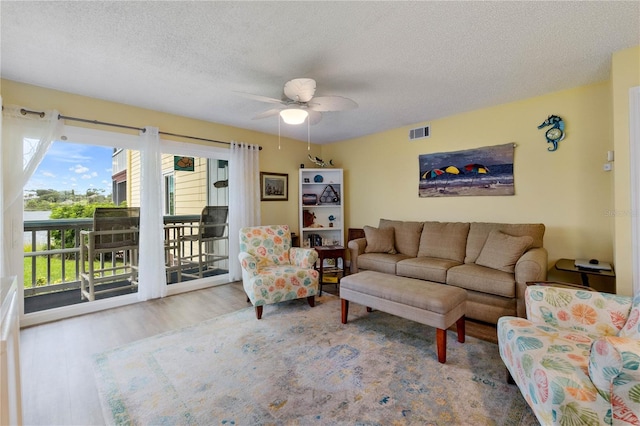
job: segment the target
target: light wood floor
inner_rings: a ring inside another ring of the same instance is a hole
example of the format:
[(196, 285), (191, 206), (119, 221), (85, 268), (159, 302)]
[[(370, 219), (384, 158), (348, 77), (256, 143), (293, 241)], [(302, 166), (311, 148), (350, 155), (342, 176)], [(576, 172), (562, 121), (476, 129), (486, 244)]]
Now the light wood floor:
[[(92, 355), (125, 344), (171, 330), (196, 324), (202, 321), (249, 306), (242, 285), (238, 282), (91, 314), (32, 327), (21, 331), (21, 361), (24, 421), (25, 425), (99, 425), (104, 423), (92, 366)], [(495, 327), (467, 321), (467, 335), (491, 341), (496, 341)], [(335, 286), (327, 286), (324, 290), (336, 294)]]

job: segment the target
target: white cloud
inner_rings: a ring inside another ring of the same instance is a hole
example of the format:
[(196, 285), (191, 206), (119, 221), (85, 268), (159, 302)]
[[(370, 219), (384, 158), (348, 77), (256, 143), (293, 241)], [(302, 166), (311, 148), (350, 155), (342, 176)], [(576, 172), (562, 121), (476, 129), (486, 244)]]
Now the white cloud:
[(86, 174), (81, 177), (81, 178), (87, 180), (85, 179), (90, 179), (93, 177), (89, 174)]
[(69, 170), (79, 174), (85, 173), (89, 171), (89, 168), (86, 167), (79, 164), (76, 165), (76, 166), (69, 168)]
[(98, 173), (96, 172), (92, 172), (91, 175), (93, 177), (97, 177), (98, 175)]
[(78, 180), (74, 177), (72, 177), (71, 176), (70, 181), (75, 182)]
[(43, 174), (42, 175), (46, 177), (56, 177), (56, 175), (50, 172), (45, 171), (41, 173)]

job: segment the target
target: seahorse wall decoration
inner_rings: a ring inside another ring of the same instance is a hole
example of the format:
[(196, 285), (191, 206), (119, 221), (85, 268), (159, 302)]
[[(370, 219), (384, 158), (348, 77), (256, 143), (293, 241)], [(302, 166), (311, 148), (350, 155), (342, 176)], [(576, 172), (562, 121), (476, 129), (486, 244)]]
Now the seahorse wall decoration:
[(547, 143), (551, 143), (554, 145), (552, 147), (548, 147), (548, 151), (553, 151), (557, 150), (558, 146), (558, 142), (564, 139), (565, 135), (564, 131), (565, 127), (564, 122), (561, 117), (554, 115), (550, 115), (546, 120), (537, 127), (539, 129), (550, 126), (553, 126), (546, 131), (545, 135)]

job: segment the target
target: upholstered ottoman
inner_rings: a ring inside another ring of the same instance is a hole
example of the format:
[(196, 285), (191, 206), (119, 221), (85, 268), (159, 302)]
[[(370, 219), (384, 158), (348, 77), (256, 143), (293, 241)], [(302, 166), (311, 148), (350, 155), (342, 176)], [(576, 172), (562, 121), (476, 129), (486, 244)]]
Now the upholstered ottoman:
[(467, 293), (464, 289), (443, 284), (403, 277), (372, 271), (364, 271), (341, 278), (340, 289), (340, 294), (342, 305), (341, 319), (343, 324), (347, 323), (349, 301), (366, 306), (369, 313), (372, 308), (436, 328), (436, 341), (439, 363), (446, 363), (446, 329), (456, 323), (458, 342), (465, 342), (465, 313)]

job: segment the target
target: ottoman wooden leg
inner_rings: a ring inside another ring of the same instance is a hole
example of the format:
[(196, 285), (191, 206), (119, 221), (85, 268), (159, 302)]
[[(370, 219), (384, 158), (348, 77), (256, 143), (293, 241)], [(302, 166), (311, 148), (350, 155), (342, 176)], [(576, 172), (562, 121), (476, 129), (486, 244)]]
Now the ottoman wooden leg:
[(446, 363), (446, 342), (447, 338), (446, 334), (446, 330), (441, 329), (437, 328), (437, 336), (436, 342), (437, 346), (438, 360), (441, 363)]
[(344, 324), (348, 323), (347, 322), (348, 313), (349, 301), (345, 299), (341, 299), (341, 322)]
[(463, 315), (462, 317), (458, 319), (456, 323), (457, 333), (458, 342), (463, 343), (465, 342), (465, 316)]

